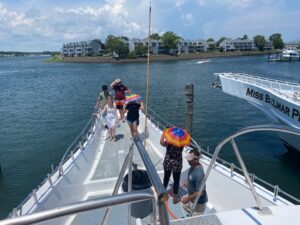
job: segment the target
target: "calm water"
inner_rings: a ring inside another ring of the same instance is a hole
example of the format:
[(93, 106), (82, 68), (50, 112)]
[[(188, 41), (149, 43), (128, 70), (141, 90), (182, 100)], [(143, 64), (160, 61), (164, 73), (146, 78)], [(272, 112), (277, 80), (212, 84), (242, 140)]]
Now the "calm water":
[[(131, 88), (144, 96), (145, 88), (146, 64), (126, 64), (122, 65), (102, 64), (80, 64), (44, 63), (45, 58), (33, 57), (31, 58), (0, 58), (0, 163), (2, 167), (2, 173), (0, 177), (0, 218), (4, 217), (26, 197), (45, 177), (51, 170), (51, 164), (56, 166), (69, 144), (75, 139), (90, 117), (98, 93), (102, 84), (109, 84), (116, 78), (120, 78)], [(267, 63), (265, 55), (258, 57), (251, 57), (212, 59), (209, 63), (198, 64), (196, 60), (172, 62), (159, 62), (151, 64), (150, 97), (150, 106), (163, 117), (180, 126), (184, 125), (184, 86), (189, 83), (194, 83), (194, 113), (193, 136), (204, 147), (214, 148), (219, 141), (237, 130), (246, 126), (269, 123), (265, 116), (255, 108), (243, 100), (223, 94), (220, 90), (211, 88), (214, 72), (242, 72), (262, 76), (300, 82), (300, 62), (284, 63)], [(270, 133), (260, 135), (250, 135), (238, 140), (242, 154), (250, 171), (300, 198), (300, 156), (287, 152), (277, 135)], [(230, 151), (226, 151), (221, 155), (228, 159), (232, 159), (233, 155)]]

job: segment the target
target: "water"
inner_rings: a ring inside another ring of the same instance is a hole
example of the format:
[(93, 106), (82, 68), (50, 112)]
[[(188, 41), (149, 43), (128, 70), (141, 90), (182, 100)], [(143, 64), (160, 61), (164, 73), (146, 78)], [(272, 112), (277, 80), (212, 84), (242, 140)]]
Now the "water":
[[(28, 57), (26, 58), (0, 58), (0, 163), (2, 167), (2, 173), (0, 177), (0, 218), (3, 218), (27, 196), (46, 176), (51, 170), (51, 164), (57, 165), (69, 144), (74, 140), (91, 116), (97, 95), (103, 84), (109, 84), (116, 78), (120, 78), (133, 90), (145, 96), (146, 64), (79, 64), (45, 63), (43, 57)], [(189, 83), (194, 83), (194, 113), (193, 136), (204, 148), (209, 145), (212, 150), (219, 141), (237, 130), (247, 126), (270, 123), (263, 113), (245, 101), (222, 93), (219, 89), (212, 89), (210, 84), (214, 81), (213, 72), (240, 72), (298, 82), (300, 81), (300, 62), (284, 63), (267, 63), (265, 55), (256, 57), (221, 58), (201, 63), (197, 60), (170, 62), (157, 62), (151, 64), (150, 95), (149, 106), (163, 117), (180, 126), (184, 126), (184, 86)], [(263, 135), (259, 134), (245, 136), (237, 141), (247, 166), (250, 171), (300, 198), (299, 179), (300, 171), (299, 156), (286, 151), (277, 135), (269, 133)], [(225, 151), (221, 154), (227, 159), (234, 159), (232, 151)]]

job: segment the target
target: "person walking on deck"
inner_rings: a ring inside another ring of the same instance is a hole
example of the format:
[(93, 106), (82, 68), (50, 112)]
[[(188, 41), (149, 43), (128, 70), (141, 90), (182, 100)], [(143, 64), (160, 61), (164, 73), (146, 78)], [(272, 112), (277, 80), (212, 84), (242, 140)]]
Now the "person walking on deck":
[(134, 101), (128, 102), (125, 106), (125, 113), (127, 110), (127, 122), (129, 126), (132, 138), (138, 138), (138, 134), (139, 118), (139, 110), (143, 110), (144, 108), (143, 104), (142, 102), (138, 100), (139, 101)]
[[(190, 166), (188, 173), (188, 179), (186, 183), (188, 194), (182, 197), (181, 201), (183, 204), (184, 209), (189, 212), (191, 212), (190, 211), (197, 196), (199, 192), (199, 189), (203, 180), (205, 176), (204, 170), (199, 160), (200, 158), (200, 154), (198, 150), (196, 149), (192, 149), (185, 157), (187, 160)], [(196, 215), (203, 214), (205, 210), (208, 199), (206, 190), (205, 186), (204, 189), (200, 196), (200, 197), (197, 203), (194, 211), (194, 215)]]
[(117, 110), (115, 104), (114, 104), (112, 96), (109, 96), (108, 99), (107, 105), (105, 105), (103, 110), (102, 113), (102, 114), (106, 112), (105, 120), (105, 124), (108, 126), (109, 132), (109, 140), (111, 140), (116, 141), (115, 134), (115, 132), (117, 124), (118, 118), (117, 114)]
[(103, 85), (102, 87), (102, 91), (99, 94), (98, 99), (97, 97), (96, 107), (98, 110), (99, 111), (103, 110), (105, 106), (107, 103), (108, 97), (113, 95), (108, 91), (108, 87), (107, 85)]
[(120, 79), (116, 79), (116, 80), (112, 82), (110, 86), (115, 90), (115, 99), (116, 107), (119, 111), (120, 115), (120, 119), (124, 122), (125, 122), (123, 106), (124, 106), (126, 97), (125, 96), (125, 92), (130, 92), (130, 90), (124, 85)]

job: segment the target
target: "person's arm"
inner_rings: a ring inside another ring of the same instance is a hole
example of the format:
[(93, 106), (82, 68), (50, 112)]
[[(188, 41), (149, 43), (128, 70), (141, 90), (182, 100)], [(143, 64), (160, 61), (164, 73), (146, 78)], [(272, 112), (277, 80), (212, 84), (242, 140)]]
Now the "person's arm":
[(118, 79), (117, 79), (111, 83), (110, 86), (112, 89), (113, 87)]
[(114, 104), (115, 114), (116, 122), (118, 119), (118, 112), (115, 102)]
[(197, 192), (194, 192), (191, 194), (186, 195), (182, 197), (181, 202), (184, 204), (186, 204), (191, 201), (195, 200), (199, 192), (195, 191)]
[(140, 105), (140, 110), (144, 110), (144, 107), (143, 102), (140, 103), (141, 107)]
[(163, 134), (160, 139), (160, 144), (165, 147), (167, 147), (167, 142), (165, 140)]
[(125, 92), (130, 93), (131, 93), (131, 91), (127, 86), (123, 85)]
[(105, 105), (103, 109), (100, 113), (101, 113), (102, 116), (104, 112), (107, 111), (107, 105)]

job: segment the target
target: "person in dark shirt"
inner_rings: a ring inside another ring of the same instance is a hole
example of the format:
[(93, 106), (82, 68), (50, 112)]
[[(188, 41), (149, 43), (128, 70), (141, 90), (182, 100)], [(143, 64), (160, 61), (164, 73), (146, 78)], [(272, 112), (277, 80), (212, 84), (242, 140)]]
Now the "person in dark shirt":
[(162, 135), (160, 140), (160, 144), (165, 147), (166, 147), (166, 153), (164, 159), (163, 165), (164, 169), (164, 174), (163, 183), (165, 188), (167, 189), (168, 185), (171, 175), (172, 173), (174, 182), (173, 185), (173, 203), (176, 204), (180, 201), (180, 198), (178, 194), (179, 190), (179, 186), (181, 174), (182, 166), (182, 155), (183, 147), (178, 147), (168, 143), (165, 139), (163, 135)]
[(142, 111), (144, 108), (143, 103), (140, 101), (132, 101), (128, 103), (127, 103), (125, 107), (125, 109), (127, 112), (127, 122), (129, 126), (132, 138), (138, 138), (138, 134), (139, 116), (139, 112), (140, 108)]
[(119, 111), (120, 115), (120, 119), (124, 122), (125, 122), (124, 114), (124, 110), (123, 109), (126, 97), (125, 96), (125, 92), (130, 92), (130, 90), (124, 85), (120, 79), (116, 79), (115, 81), (110, 84), (111, 88), (114, 89), (115, 93), (115, 101), (116, 107)]

